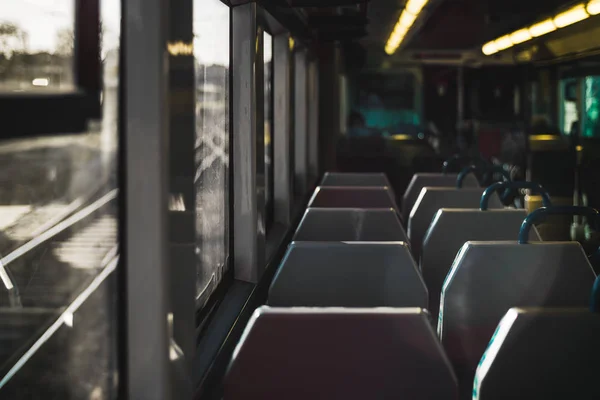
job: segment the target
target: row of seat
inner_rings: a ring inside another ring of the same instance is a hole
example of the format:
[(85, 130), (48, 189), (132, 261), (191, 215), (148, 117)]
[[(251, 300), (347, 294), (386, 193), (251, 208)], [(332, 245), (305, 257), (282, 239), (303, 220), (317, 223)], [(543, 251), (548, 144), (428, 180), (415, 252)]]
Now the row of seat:
[[(315, 194), (272, 283), (267, 306), (257, 310), (235, 352), (225, 384), (225, 398), (381, 398), (456, 399), (459, 385), (462, 398), (470, 398), (475, 384), (476, 395), (483, 399), (499, 398), (494, 390), (486, 390), (487, 382), (495, 382), (488, 363), (498, 355), (488, 348), (475, 378), (476, 369), (490, 341), (497, 343), (499, 335), (494, 332), (503, 315), (514, 306), (541, 306), (584, 307), (590, 302), (590, 290), (595, 276), (578, 243), (540, 243), (534, 228), (523, 235), (538, 243), (517, 243), (515, 239), (525, 215), (523, 210), (503, 209), (495, 191), (518, 187), (513, 184), (501, 184), (488, 189), (444, 187), (422, 186), (408, 217), (409, 235), (405, 233), (399, 213), (385, 176), (376, 174), (326, 174)], [(422, 246), (414, 248), (420, 237), (410, 229), (422, 223), (416, 217), (427, 213), (431, 216), (423, 232)], [(408, 189), (418, 191), (419, 181), (427, 185), (435, 184), (432, 173), (425, 178), (416, 174)], [(439, 174), (441, 184), (448, 185), (458, 179), (458, 175)], [(510, 315), (530, 312), (511, 309)], [(410, 194), (408, 190), (403, 204), (404, 209)], [(533, 222), (528, 220), (525, 229), (529, 229)], [(476, 210), (483, 197), (485, 202)]]

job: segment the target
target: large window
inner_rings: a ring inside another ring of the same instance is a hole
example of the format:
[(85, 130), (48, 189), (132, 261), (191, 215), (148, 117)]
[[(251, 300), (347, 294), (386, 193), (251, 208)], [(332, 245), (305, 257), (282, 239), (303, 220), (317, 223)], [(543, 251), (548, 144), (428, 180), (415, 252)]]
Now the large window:
[(229, 115), (230, 9), (219, 0), (196, 0), (194, 7), (194, 52), (196, 63), (196, 182), (197, 280), (197, 306), (202, 307), (220, 282), (228, 267), (229, 241), (229, 184), (228, 180), (229, 160)]
[(72, 90), (74, 86), (74, 69), (73, 64), (75, 0), (2, 0), (0, 7), (0, 92), (21, 92), (57, 90)]
[(359, 75), (357, 92), (353, 99), (353, 112), (348, 116), (349, 120), (348, 132), (351, 136), (410, 134), (419, 132), (420, 119), (418, 112), (417, 98), (419, 89), (417, 81), (413, 73), (407, 72), (392, 73), (369, 72)]
[(263, 54), (264, 76), (264, 152), (265, 174), (265, 199), (266, 203), (265, 212), (266, 224), (267, 230), (273, 218), (274, 189), (273, 186), (274, 179), (273, 168), (273, 129), (274, 125), (273, 114), (274, 103), (273, 102), (273, 41), (272, 36), (267, 32), (263, 32), (263, 38), (264, 50)]
[(588, 76), (584, 78), (585, 90), (584, 96), (585, 106), (583, 133), (583, 137), (600, 137), (600, 76)]
[[(0, 142), (0, 256), (0, 395), (4, 399), (55, 398), (116, 399), (119, 380), (117, 354), (117, 299), (118, 223), (116, 158), (118, 144), (120, 0), (102, 0), (101, 12), (104, 31), (102, 38), (103, 88), (103, 118), (89, 122), (88, 131)], [(4, 52), (0, 90), (30, 90), (34, 79), (46, 79), (47, 83), (32, 88), (68, 88), (72, 83), (72, 37), (67, 40), (67, 30), (73, 27), (73, 1), (31, 0), (2, 0), (0, 17), (17, 26), (21, 41), (3, 37), (0, 51), (8, 49), (4, 43), (13, 43), (8, 58)], [(64, 33), (63, 49), (57, 44)], [(6, 63), (14, 67), (7, 74)], [(82, 21), (93, 25), (99, 21)]]

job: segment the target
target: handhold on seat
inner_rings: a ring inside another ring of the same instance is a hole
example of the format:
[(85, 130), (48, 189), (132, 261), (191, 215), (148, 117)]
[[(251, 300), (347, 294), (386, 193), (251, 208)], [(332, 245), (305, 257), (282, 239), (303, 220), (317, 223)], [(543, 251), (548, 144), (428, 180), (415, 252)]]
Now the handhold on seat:
[(597, 340), (600, 335), (600, 316), (585, 309), (524, 309), (512, 308), (502, 319), (477, 369), (473, 387), (473, 400), (529, 400), (533, 399), (556, 400), (572, 399), (583, 400), (595, 400), (600, 398), (600, 386), (597, 381), (600, 371), (600, 347)]
[(397, 242), (377, 243), (294, 242), (290, 246), (269, 289), (268, 305), (282, 307), (304, 306), (335, 307), (412, 307), (427, 308), (428, 300), (427, 289), (406, 244)]
[(456, 379), (428, 320), (426, 311), (419, 309), (396, 309), (288, 308), (282, 309), (262, 307), (255, 312), (234, 352), (224, 383), (224, 400), (257, 400), (274, 399), (281, 400), (334, 399), (352, 400), (404, 398), (414, 400), (456, 400)]
[(300, 223), (292, 240), (297, 241), (371, 241), (375, 242), (382, 241), (393, 241), (408, 242), (407, 236), (395, 210), (390, 208), (386, 209), (314, 208), (308, 208)]

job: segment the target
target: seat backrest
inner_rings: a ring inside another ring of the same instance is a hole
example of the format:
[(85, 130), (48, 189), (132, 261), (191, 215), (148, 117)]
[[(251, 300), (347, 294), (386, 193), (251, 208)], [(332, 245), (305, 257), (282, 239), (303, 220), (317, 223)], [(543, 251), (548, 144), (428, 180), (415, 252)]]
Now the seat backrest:
[(343, 209), (327, 208), (308, 208), (296, 231), (293, 240), (298, 241), (395, 241), (408, 242), (407, 236), (395, 210), (391, 209), (353, 209), (347, 208)]
[[(407, 231), (413, 253), (417, 260), (420, 260), (420, 256), (424, 237), (434, 217), (440, 208), (463, 208), (474, 209), (479, 208), (479, 203), (484, 190), (483, 188), (465, 188), (459, 189), (452, 187), (424, 187), (411, 212), (409, 218)], [(497, 209), (503, 207), (498, 197), (493, 195), (489, 202), (489, 209)]]
[[(402, 201), (402, 218), (407, 223), (411, 211), (416, 201), (424, 187), (455, 187), (458, 175), (459, 174), (453, 173), (446, 174), (440, 173), (419, 173), (414, 174), (404, 194)], [(476, 178), (473, 174), (471, 174), (464, 178), (463, 187), (478, 187), (479, 185)]]
[(354, 242), (294, 242), (289, 247), (269, 290), (268, 305), (280, 307), (307, 306), (330, 307), (411, 307), (427, 308), (428, 300), (426, 287), (406, 244), (399, 242), (373, 243)]
[(507, 399), (524, 400), (536, 399), (553, 400), (573, 399), (584, 400), (600, 399), (600, 387), (597, 380), (600, 373), (600, 347), (597, 342), (600, 335), (600, 316), (585, 309), (515, 309), (510, 310), (500, 323), (492, 340), (477, 369), (473, 390), (473, 400), (503, 400)]
[(224, 381), (224, 400), (282, 399), (289, 400), (324, 399), (393, 399), (401, 397), (413, 400), (456, 399), (456, 383), (453, 373), (429, 322), (426, 311), (419, 309), (407, 309), (277, 308), (261, 307), (253, 315), (235, 351)]
[(457, 374), (461, 391), (470, 392), (476, 367), (501, 319), (511, 307), (586, 307), (590, 304), (591, 290), (596, 276), (580, 244), (576, 242), (543, 242), (519, 245), (515, 242), (467, 242), (460, 251), (444, 283), (441, 296), (438, 324), (438, 333)]
[(326, 172), (321, 181), (320, 186), (325, 187), (373, 187), (371, 186), (380, 187), (391, 187), (391, 186), (385, 174), (381, 173), (348, 173)]
[(325, 208), (391, 208), (398, 209), (391, 191), (389, 187), (317, 187), (309, 202), (308, 207)]
[[(522, 223), (527, 215), (526, 210), (508, 209), (482, 211), (477, 209), (451, 209), (443, 208), (438, 211), (426, 233), (421, 252), (420, 269), (429, 291), (429, 310), (433, 319), (437, 322), (441, 291), (445, 279), (459, 250), (468, 241), (504, 241), (516, 240)], [(541, 241), (536, 229), (532, 229), (530, 233), (530, 241)]]

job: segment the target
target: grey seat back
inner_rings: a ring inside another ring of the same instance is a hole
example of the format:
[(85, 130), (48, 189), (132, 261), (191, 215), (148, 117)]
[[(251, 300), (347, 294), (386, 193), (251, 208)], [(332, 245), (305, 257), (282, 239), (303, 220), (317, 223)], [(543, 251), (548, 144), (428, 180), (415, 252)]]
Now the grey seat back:
[(391, 208), (398, 209), (392, 193), (390, 187), (317, 187), (309, 202), (308, 207), (325, 208)]
[(297, 241), (395, 241), (408, 242), (407, 236), (395, 210), (391, 209), (353, 209), (347, 208), (343, 209), (327, 208), (308, 208), (300, 223), (292, 240)]
[(277, 308), (261, 307), (254, 314), (234, 352), (224, 383), (224, 400), (259, 400), (271, 399), (300, 400), (315, 399), (341, 399), (350, 400), (407, 398), (413, 400), (456, 399), (456, 383), (453, 373), (424, 311), (420, 309), (405, 309)]
[[(438, 211), (426, 233), (421, 252), (420, 269), (429, 291), (429, 310), (433, 318), (437, 322), (441, 291), (445, 279), (459, 250), (467, 241), (505, 241), (516, 240), (522, 223), (527, 215), (526, 210), (508, 209), (482, 211), (477, 209), (451, 209), (443, 208)], [(534, 227), (530, 233), (530, 241), (541, 241), (539, 235)]]
[(438, 322), (438, 331), (443, 345), (454, 366), (462, 389), (469, 397), (476, 367), (501, 319), (511, 307), (586, 307), (590, 304), (591, 290), (596, 276), (579, 242), (543, 242), (519, 245), (515, 242), (467, 242), (460, 251), (443, 285)]
[[(479, 207), (479, 203), (484, 190), (483, 188), (467, 188), (457, 189), (453, 187), (424, 187), (410, 214), (407, 231), (413, 253), (419, 261), (424, 237), (434, 217), (440, 208), (460, 208), (475, 209)], [(497, 209), (503, 207), (498, 197), (494, 195), (490, 198), (489, 205), (489, 209)]]
[(399, 242), (373, 243), (355, 242), (294, 242), (289, 247), (269, 290), (268, 305), (281, 307), (304, 306), (333, 307), (412, 307), (427, 308), (428, 302), (427, 289), (406, 244)]
[(391, 187), (391, 186), (385, 174), (381, 173), (348, 173), (326, 172), (321, 181), (320, 186), (327, 187), (367, 187), (371, 186), (380, 187)]
[[(404, 194), (402, 201), (402, 218), (407, 223), (411, 211), (423, 188), (426, 187), (455, 187), (458, 175), (459, 174), (427, 173), (419, 173), (414, 174)], [(472, 174), (466, 176), (462, 187), (478, 187), (479, 185), (476, 177)]]
[(575, 399), (582, 400), (600, 399), (600, 386), (597, 379), (600, 374), (600, 347), (597, 342), (600, 335), (600, 316), (585, 309), (580, 310), (550, 309), (511, 309), (499, 324), (497, 331), (477, 370), (473, 391), (473, 400), (503, 400), (507, 399), (524, 400), (536, 399), (553, 400)]

